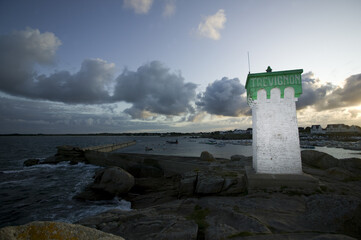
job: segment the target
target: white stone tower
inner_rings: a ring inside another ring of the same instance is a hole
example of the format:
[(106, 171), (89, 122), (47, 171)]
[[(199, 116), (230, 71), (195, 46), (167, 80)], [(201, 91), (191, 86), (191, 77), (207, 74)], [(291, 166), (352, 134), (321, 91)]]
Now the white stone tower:
[(263, 73), (248, 74), (246, 85), (247, 93), (248, 103), (252, 109), (253, 143), (253, 167), (256, 173), (275, 174), (302, 174), (302, 167), (296, 109), (295, 103), (302, 92), (302, 84), (301, 79), (302, 69), (286, 71), (272, 72), (272, 68), (268, 67), (267, 72)]

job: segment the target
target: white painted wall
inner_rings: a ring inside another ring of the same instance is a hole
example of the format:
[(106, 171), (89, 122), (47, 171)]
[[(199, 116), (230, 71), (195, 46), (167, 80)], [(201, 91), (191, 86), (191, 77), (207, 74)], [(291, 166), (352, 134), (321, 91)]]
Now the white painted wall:
[(295, 102), (299, 99), (294, 98), (294, 90), (291, 86), (285, 89), (284, 98), (280, 98), (280, 89), (276, 88), (272, 89), (270, 99), (267, 99), (266, 91), (262, 89), (258, 91), (257, 99), (251, 105), (252, 109), (253, 141), (253, 167), (257, 173), (282, 174), (302, 174), (302, 168), (296, 110)]

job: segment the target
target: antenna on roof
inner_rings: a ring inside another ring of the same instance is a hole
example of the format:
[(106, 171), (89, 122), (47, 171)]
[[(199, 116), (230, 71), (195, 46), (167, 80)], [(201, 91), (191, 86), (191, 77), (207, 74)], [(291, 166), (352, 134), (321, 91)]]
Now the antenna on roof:
[(248, 61), (249, 73), (250, 75), (250, 63), (249, 52), (247, 52), (248, 56)]

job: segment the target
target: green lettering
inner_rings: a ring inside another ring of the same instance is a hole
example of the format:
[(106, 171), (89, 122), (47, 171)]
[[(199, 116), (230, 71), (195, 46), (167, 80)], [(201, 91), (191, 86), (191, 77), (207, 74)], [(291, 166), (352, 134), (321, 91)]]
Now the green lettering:
[(282, 76), (279, 76), (278, 79), (278, 85), (283, 85), (283, 83)]

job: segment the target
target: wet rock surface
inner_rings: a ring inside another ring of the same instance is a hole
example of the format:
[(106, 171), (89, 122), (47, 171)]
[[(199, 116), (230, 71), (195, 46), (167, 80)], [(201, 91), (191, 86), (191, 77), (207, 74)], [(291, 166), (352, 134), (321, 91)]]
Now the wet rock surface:
[(162, 211), (162, 209), (152, 208), (145, 208), (147, 209), (142, 209), (130, 211), (115, 210), (106, 212), (93, 217), (86, 218), (78, 222), (80, 224), (98, 229), (105, 232), (113, 233), (117, 235), (122, 235), (127, 239), (196, 239), (197, 236), (198, 226), (193, 220), (188, 220), (182, 216), (173, 214), (172, 212)]
[(40, 160), (38, 159), (29, 159), (25, 161), (24, 161), (23, 165), (27, 167), (39, 164), (40, 162)]

